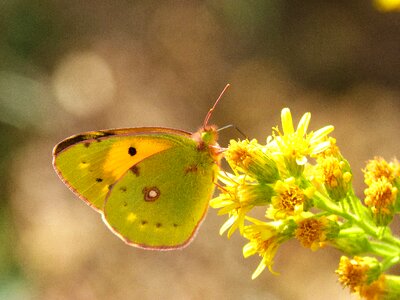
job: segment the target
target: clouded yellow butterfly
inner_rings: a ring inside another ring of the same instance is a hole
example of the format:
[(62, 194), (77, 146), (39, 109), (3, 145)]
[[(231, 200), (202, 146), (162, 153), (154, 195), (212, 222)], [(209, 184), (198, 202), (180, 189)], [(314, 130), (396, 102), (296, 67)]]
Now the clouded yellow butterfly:
[(194, 134), (179, 130), (159, 127), (117, 129), (88, 132), (69, 137), (56, 145), (53, 151), (53, 165), (59, 177), (78, 196), (102, 215), (104, 221), (112, 231), (129, 245), (148, 249), (165, 250), (181, 248), (187, 245), (192, 239), (204, 217), (208, 208), (208, 203), (212, 195), (221, 157), (221, 149), (218, 145), (216, 127), (207, 125), (214, 108), (229, 85), (227, 85), (205, 118), (203, 126)]

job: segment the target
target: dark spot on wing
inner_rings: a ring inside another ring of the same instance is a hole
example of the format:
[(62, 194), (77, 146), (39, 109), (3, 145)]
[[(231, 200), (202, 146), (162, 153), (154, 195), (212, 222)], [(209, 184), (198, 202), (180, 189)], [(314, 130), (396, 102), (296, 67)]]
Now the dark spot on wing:
[(113, 184), (109, 184), (111, 185), (108, 185), (108, 189), (111, 190), (113, 188)]
[(185, 171), (184, 169), (185, 175), (189, 173), (194, 173), (198, 171), (198, 169), (197, 165), (190, 165), (186, 167), (185, 166)]
[(143, 220), (141, 221), (141, 225), (145, 225), (149, 223), (147, 222), (149, 221)]
[(96, 178), (96, 182), (100, 182), (99, 183), (103, 181), (103, 179), (101, 178)]
[(173, 225), (175, 228), (178, 227), (178, 224), (174, 223)]
[(87, 149), (89, 147), (91, 143), (89, 142), (85, 142), (84, 145)]
[(127, 202), (124, 201), (123, 204), (124, 208), (125, 207), (127, 206)]
[(139, 167), (135, 165), (134, 166), (130, 168), (130, 171), (138, 177), (139, 175)]
[(163, 225), (160, 223), (156, 223), (156, 227), (159, 228)]
[(127, 190), (128, 189), (124, 186), (123, 186), (118, 189), (122, 192), (126, 192)]
[(129, 155), (132, 156), (136, 155), (137, 151), (135, 147), (129, 147), (128, 152)]

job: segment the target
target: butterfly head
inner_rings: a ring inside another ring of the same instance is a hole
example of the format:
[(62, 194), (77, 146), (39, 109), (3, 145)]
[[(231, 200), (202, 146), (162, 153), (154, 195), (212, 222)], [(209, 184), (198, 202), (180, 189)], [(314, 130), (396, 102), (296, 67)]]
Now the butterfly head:
[(215, 145), (217, 144), (218, 136), (217, 127), (212, 125), (204, 128), (199, 129), (200, 139), (204, 144), (209, 145)]
[(221, 152), (222, 154), (221, 147), (217, 144), (218, 136), (217, 127), (212, 125), (210, 126), (200, 128), (197, 132), (193, 133), (192, 138), (197, 143), (197, 147), (198, 151), (201, 151), (208, 152), (215, 162), (216, 161), (220, 161), (221, 157)]
[(213, 125), (208, 125), (211, 116), (216, 106), (222, 97), (225, 91), (229, 88), (230, 84), (227, 84), (215, 102), (212, 108), (208, 112), (204, 120), (203, 125), (197, 132), (192, 135), (193, 140), (195, 140), (197, 144), (197, 149), (200, 151), (208, 151), (210, 155), (214, 161), (219, 162), (221, 158), (222, 152), (222, 148), (217, 144), (218, 136), (217, 127)]

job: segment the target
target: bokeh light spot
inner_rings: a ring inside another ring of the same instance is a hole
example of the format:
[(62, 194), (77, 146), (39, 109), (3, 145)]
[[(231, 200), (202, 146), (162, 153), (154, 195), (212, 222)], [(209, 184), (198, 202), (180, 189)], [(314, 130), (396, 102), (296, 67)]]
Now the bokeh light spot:
[(78, 116), (85, 116), (95, 114), (110, 106), (112, 102), (115, 91), (115, 80), (109, 65), (102, 57), (93, 52), (81, 52), (68, 55), (61, 61), (56, 70), (53, 77), (53, 88), (58, 102), (69, 112)]

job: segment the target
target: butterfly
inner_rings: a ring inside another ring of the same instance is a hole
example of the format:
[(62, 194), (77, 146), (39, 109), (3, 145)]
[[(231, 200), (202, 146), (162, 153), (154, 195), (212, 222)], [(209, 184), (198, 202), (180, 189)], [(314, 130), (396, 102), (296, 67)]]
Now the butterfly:
[(195, 133), (160, 127), (151, 127), (116, 129), (87, 132), (72, 136), (60, 142), (53, 148), (53, 165), (56, 172), (65, 185), (90, 206), (101, 214), (104, 221), (111, 231), (128, 244), (140, 248), (156, 250), (170, 250), (182, 248), (191, 242), (207, 212), (209, 201), (213, 194), (223, 152), (217, 142), (217, 127), (207, 125), (213, 110), (227, 88), (229, 83), (221, 93), (214, 105), (207, 114), (202, 127)]

